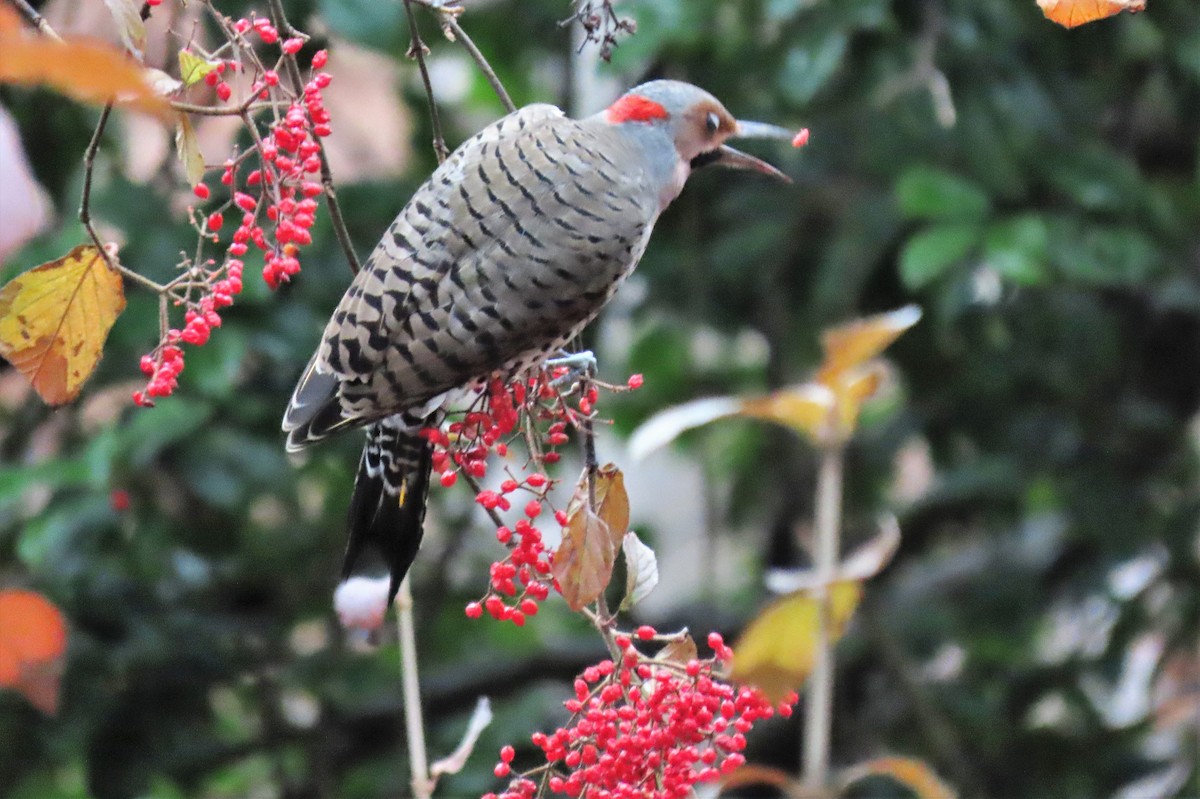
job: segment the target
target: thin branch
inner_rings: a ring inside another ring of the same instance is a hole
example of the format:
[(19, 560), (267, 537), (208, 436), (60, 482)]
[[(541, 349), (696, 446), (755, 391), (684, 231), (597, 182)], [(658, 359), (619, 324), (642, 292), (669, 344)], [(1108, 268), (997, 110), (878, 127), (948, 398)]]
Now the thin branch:
[(473, 41), (458, 23), (453, 13), (445, 9), (441, 9), (443, 26), (453, 39), (460, 41), (474, 60), (505, 108), (507, 112), (511, 113), (517, 110), (515, 105), (503, 85), (486, 59), (476, 46)]
[(817, 487), (815, 521), (815, 550), (813, 557), (818, 584), (817, 593), (820, 611), (814, 666), (808, 686), (803, 739), (803, 781), (805, 788), (816, 794), (823, 791), (828, 781), (834, 676), (834, 662), (831, 638), (831, 613), (829, 591), (837, 570), (841, 519), (843, 464), (843, 449), (841, 444), (831, 444), (823, 448)]
[(439, 163), (444, 162), (449, 153), (441, 128), (439, 113), (436, 104), (430, 77), (425, 59), (428, 49), (420, 36), (415, 15), (410, 0), (404, 0), (404, 6), (410, 29), (411, 43), (407, 56), (416, 60), (428, 100), (433, 138), (433, 147)]
[(104, 243), (99, 236), (92, 222), (90, 211), (90, 204), (96, 155), (105, 129), (112, 110), (112, 104), (108, 103), (104, 107), (84, 155), (84, 174), (80, 205), (78, 216), (94, 246), (98, 249), (108, 267), (118, 272), (124, 277), (153, 291), (160, 293), (164, 291), (164, 287), (125, 267), (111, 257)]
[(411, 785), (415, 799), (429, 799), (432, 795), (433, 784), (429, 776), (424, 729), (422, 717), (413, 613), (413, 599), (407, 575), (401, 584), (396, 601), (404, 703), (406, 735), (412, 779)]
[(57, 34), (41, 14), (35, 9), (25, 0), (10, 0), (11, 5), (35, 27), (41, 34), (57, 41), (62, 41), (61, 37)]
[(271, 110), (276, 108), (276, 102), (249, 102), (240, 106), (228, 106), (224, 107), (200, 105), (181, 101), (171, 101), (170, 105), (173, 110), (199, 116), (239, 116), (246, 112), (254, 113), (264, 110)]

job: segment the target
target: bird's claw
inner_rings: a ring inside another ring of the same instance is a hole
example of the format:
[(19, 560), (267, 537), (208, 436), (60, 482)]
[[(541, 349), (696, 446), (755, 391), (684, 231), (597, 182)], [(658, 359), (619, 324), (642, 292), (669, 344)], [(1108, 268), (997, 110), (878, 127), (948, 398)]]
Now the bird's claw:
[(551, 381), (551, 385), (558, 386), (571, 383), (580, 378), (594, 375), (597, 367), (597, 361), (595, 356), (589, 349), (577, 352), (567, 353), (560, 357), (545, 360), (545, 367), (552, 371), (565, 366), (567, 372)]

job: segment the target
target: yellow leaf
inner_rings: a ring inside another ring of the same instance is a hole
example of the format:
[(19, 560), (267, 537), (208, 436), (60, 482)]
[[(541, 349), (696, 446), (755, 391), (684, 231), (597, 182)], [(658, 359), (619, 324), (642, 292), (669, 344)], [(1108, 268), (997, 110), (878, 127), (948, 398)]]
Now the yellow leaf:
[(166, 118), (172, 113), (168, 102), (147, 83), (144, 70), (118, 50), (103, 42), (82, 40), (59, 42), (44, 37), (35, 38), (9, 33), (0, 35), (0, 83), (47, 86), (78, 101), (101, 105), (111, 102), (127, 104), (133, 109)]
[(926, 763), (915, 759), (899, 757), (887, 757), (873, 760), (851, 767), (841, 775), (840, 782), (844, 787), (872, 776), (887, 777), (911, 790), (920, 799), (955, 799), (956, 795)]
[[(820, 604), (814, 592), (802, 591), (783, 597), (768, 607), (748, 626), (734, 646), (734, 657), (731, 678), (736, 682), (758, 686), (771, 701), (780, 701), (791, 691), (797, 690), (807, 677), (813, 667), (820, 620)], [(836, 642), (861, 598), (861, 584), (853, 581), (838, 581), (829, 586), (830, 628), (830, 643)]]
[(611, 578), (617, 552), (628, 528), (629, 506), (622, 474), (612, 463), (599, 468), (595, 480), (595, 510), (589, 504), (587, 473), (582, 476), (568, 510), (568, 522), (563, 531), (563, 538), (552, 560), (552, 573), (558, 582), (560, 591), (573, 611), (577, 611), (593, 601), (605, 590)]
[(200, 81), (216, 68), (216, 64), (198, 56), (187, 50), (180, 50), (178, 54), (181, 79), (185, 87), (191, 86)]
[(1071, 28), (1114, 15), (1126, 10), (1132, 13), (1143, 11), (1147, 0), (1037, 0), (1046, 18), (1067, 28)]
[(205, 172), (205, 162), (199, 147), (198, 139), (187, 115), (181, 115), (176, 130), (175, 142), (178, 156), (184, 168), (186, 178), (190, 186), (202, 182)]
[(0, 290), (0, 355), (9, 361), (27, 378), (44, 401), (51, 405), (58, 405), (74, 399), (100, 359), (104, 342), (113, 323), (125, 306), (122, 280), (119, 274), (109, 268), (99, 250), (92, 245), (81, 245), (59, 260), (43, 264), (16, 277)]
[(894, 311), (856, 320), (840, 326), (827, 329), (822, 336), (824, 359), (817, 376), (818, 381), (832, 387), (837, 381), (837, 377), (877, 356), (921, 318), (921, 309), (915, 305), (910, 305)]
[(862, 405), (877, 392), (883, 378), (883, 369), (876, 363), (838, 376), (837, 384), (832, 388), (836, 397), (836, 416), (837, 422), (836, 437), (840, 440), (846, 440), (851, 436), (856, 428)]
[(823, 440), (827, 429), (836, 418), (834, 414), (836, 395), (826, 386), (814, 383), (782, 389), (764, 397), (744, 400), (741, 405), (741, 411), (745, 415), (766, 420), (789, 427), (816, 440)]

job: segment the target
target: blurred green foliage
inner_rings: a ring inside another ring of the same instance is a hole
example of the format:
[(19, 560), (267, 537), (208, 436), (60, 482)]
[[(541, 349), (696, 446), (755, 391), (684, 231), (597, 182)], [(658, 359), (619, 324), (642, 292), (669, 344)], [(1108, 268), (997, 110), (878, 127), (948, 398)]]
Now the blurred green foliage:
[[(1179, 763), (1178, 795), (1200, 795), (1196, 730), (1171, 733), (1162, 707), (1116, 718), (1110, 704), (1135, 642), (1156, 641), (1164, 653), (1155, 676), (1198, 670), (1200, 492), (1195, 420), (1200, 401), (1200, 19), (1192, 0), (1153, 0), (1147, 12), (1065, 31), (1043, 20), (1033, 0), (628, 0), (617, 7), (639, 25), (603, 70), (627, 85), (659, 75), (704, 85), (740, 116), (812, 127), (812, 143), (801, 152), (760, 151), (796, 178), (789, 188), (716, 171), (698, 174), (662, 221), (638, 273), (645, 296), (625, 309), (635, 334), (628, 350), (601, 353), (602, 374), (646, 373), (646, 388), (605, 406), (623, 432), (658, 408), (711, 392), (750, 392), (802, 379), (816, 360), (819, 327), (856, 314), (920, 302), (927, 317), (892, 350), (903, 394), (851, 447), (847, 504), (852, 519), (894, 506), (906, 535), (896, 563), (869, 586), (866, 607), (842, 646), (834, 750), (840, 764), (891, 751), (924, 758), (967, 796), (1095, 798)], [(62, 606), (72, 627), (62, 715), (46, 720), (12, 694), (0, 694), (0, 794), (16, 797), (373, 797), (406, 793), (394, 644), (363, 655), (338, 630), (329, 610), (358, 439), (349, 435), (294, 465), (284, 456), (278, 424), (288, 393), (348, 275), (328, 227), (319, 229), (299, 280), (272, 296), (254, 280), (207, 347), (191, 352), (178, 395), (145, 412), (126, 402), (157, 329), (155, 301), (134, 289), (98, 372), (75, 408), (50, 412), (31, 397), (0, 402), (0, 584), (30, 584)], [(567, 678), (598, 654), (596, 640), (554, 603), (524, 631), (463, 619), (461, 605), (484, 588), (489, 537), (468, 524), (464, 497), (436, 495), (448, 535), (429, 543), (415, 572), (432, 749), (450, 751), (478, 692), (495, 697), (497, 716), (468, 771), (442, 785), (448, 797), (490, 789), (490, 752), (558, 721)], [(691, 435), (685, 449), (717, 484), (734, 486), (719, 522), (757, 533), (764, 564), (789, 561), (793, 525), (807, 516), (814, 457), (798, 443), (747, 425)], [(434, 162), (423, 94), (404, 53), (409, 33), (398, 2), (287, 1), (294, 23), (378, 50), (398, 63), (412, 120), (412, 168), (403, 180), (340, 187), (357, 250), (364, 254)], [(571, 43), (564, 0), (470, 4), (462, 21), (518, 102), (569, 102)], [(81, 155), (97, 114), (47, 93), (0, 88), (63, 222), (2, 266), (4, 280), (77, 244)], [(120, 174), (118, 128), (102, 145), (93, 213), (124, 234), (123, 262), (161, 278), (192, 234), (168, 206), (171, 180), (134, 184)], [(738, 629), (764, 596), (753, 573), (741, 592), (649, 622)], [(913, 502), (888, 499), (899, 451), (925, 445), (935, 470), (932, 485)], [(442, 109), (452, 143), (499, 107), (477, 74), (464, 103)], [(751, 756), (795, 768), (797, 728), (779, 723), (759, 730)], [(731, 345), (748, 334), (765, 346), (762, 360), (702, 356), (694, 345), (700, 334)], [(1153, 565), (1138, 590), (1119, 590), (1113, 570), (1130, 563)], [(420, 15), (435, 55), (458, 52)], [(112, 509), (116, 489), (131, 493), (129, 510)]]

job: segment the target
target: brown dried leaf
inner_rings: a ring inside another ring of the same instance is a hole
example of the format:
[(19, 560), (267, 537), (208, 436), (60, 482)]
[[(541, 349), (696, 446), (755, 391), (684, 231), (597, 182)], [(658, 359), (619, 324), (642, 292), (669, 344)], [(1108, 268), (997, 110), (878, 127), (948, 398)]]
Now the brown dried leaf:
[(699, 655), (696, 643), (689, 633), (685, 631), (678, 637), (670, 641), (659, 650), (654, 657), (656, 661), (676, 664), (684, 667), (689, 661), (698, 659)]
[(611, 463), (598, 469), (595, 481), (595, 511), (589, 506), (587, 473), (582, 476), (568, 510), (568, 523), (564, 529), (562, 542), (554, 554), (551, 571), (558, 582), (560, 591), (572, 610), (578, 611), (599, 597), (611, 579), (616, 553), (628, 528), (629, 514), (628, 497), (624, 486), (622, 473)]

